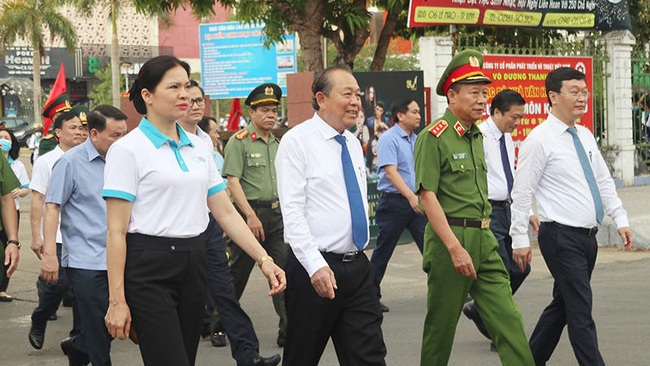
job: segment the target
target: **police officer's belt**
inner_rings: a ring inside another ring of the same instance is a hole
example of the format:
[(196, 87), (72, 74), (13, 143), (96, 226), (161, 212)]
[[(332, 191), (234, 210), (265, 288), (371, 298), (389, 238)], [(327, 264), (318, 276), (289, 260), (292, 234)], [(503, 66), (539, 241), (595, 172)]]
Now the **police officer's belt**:
[(275, 209), (279, 207), (279, 202), (278, 200), (272, 201), (250, 200), (248, 201), (251, 207), (256, 208), (262, 208)]
[(450, 226), (471, 227), (471, 228), (488, 229), (490, 226), (490, 219), (488, 218), (483, 219), (479, 220), (468, 219), (458, 218), (448, 218), (447, 219)]
[(500, 200), (489, 200), (492, 206), (498, 206), (507, 207), (511, 205), (512, 201), (510, 200), (498, 201)]

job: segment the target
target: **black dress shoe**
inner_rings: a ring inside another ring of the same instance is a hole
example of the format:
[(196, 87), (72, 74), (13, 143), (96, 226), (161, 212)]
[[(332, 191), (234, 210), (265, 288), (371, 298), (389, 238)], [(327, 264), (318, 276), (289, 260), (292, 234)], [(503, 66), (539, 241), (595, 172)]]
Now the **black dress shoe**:
[(58, 316), (56, 312), (54, 313), (53, 314), (49, 316), (48, 320), (51, 321), (56, 321), (58, 318)]
[(281, 360), (281, 356), (279, 354), (275, 354), (275, 355), (266, 358), (259, 355), (258, 355), (253, 359), (252, 364), (254, 366), (260, 366), (258, 365), (267, 366), (275, 366), (279, 364)]
[(214, 347), (225, 347), (227, 344), (226, 335), (224, 332), (218, 331), (220, 332), (214, 332), (210, 337), (211, 342)]
[(286, 342), (286, 334), (281, 332), (278, 332), (278, 336), (276, 342), (279, 347), (284, 347)]
[(44, 341), (44, 336), (46, 325), (41, 326), (37, 325), (32, 321), (32, 324), (28, 335), (28, 339), (33, 348), (38, 350), (42, 349)]
[(491, 337), (488, 332), (482, 320), (474, 302), (469, 303), (465, 304), (462, 310), (463, 314), (468, 318), (474, 322), (476, 326), (480, 333), (486, 337), (486, 338), (491, 339)]
[(84, 352), (77, 350), (72, 344), (70, 338), (65, 338), (61, 343), (61, 348), (63, 352), (68, 358), (69, 366), (85, 366), (90, 363), (88, 355)]
[(390, 310), (387, 306), (380, 302), (379, 303), (380, 309), (382, 313), (389, 312)]

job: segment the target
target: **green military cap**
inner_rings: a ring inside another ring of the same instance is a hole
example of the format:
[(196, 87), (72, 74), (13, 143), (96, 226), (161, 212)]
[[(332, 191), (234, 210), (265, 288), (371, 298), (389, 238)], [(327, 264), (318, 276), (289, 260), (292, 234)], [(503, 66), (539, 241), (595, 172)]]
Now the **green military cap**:
[(254, 107), (261, 104), (272, 103), (278, 104), (282, 96), (282, 92), (281, 88), (277, 85), (273, 83), (265, 83), (253, 89), (246, 99), (245, 104), (250, 107)]
[(71, 109), (78, 117), (84, 125), (87, 124), (87, 116), (89, 112), (89, 108), (84, 105), (77, 105)]
[(71, 108), (70, 101), (70, 97), (64, 93), (59, 96), (55, 99), (49, 104), (44, 106), (42, 115), (43, 117), (52, 119), (53, 116), (57, 113), (70, 110)]
[(485, 75), (482, 69), (483, 63), (483, 56), (479, 51), (471, 49), (467, 49), (456, 54), (446, 68), (437, 84), (436, 93), (441, 96), (445, 96), (451, 85), (455, 83), (490, 83), (493, 81)]

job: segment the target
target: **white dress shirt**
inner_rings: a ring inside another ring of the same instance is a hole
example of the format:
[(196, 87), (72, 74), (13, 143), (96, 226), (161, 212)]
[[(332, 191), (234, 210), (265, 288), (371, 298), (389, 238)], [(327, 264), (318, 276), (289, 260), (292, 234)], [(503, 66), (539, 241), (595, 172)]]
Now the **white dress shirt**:
[[(510, 233), (513, 240), (512, 244), (513, 248), (521, 248), (530, 246), (527, 234), (529, 213), (533, 196), (537, 199), (538, 214), (541, 222), (555, 222), (573, 227), (588, 228), (597, 226), (594, 202), (571, 136), (567, 131), (568, 126), (550, 113), (545, 122), (533, 129), (521, 146), (512, 195), (512, 223)], [(592, 133), (584, 126), (576, 125), (578, 136), (589, 159), (600, 193), (605, 213), (613, 219), (618, 228), (629, 226), (627, 216), (617, 195), (613, 180)]]
[[(45, 196), (48, 188), (53, 167), (56, 162), (64, 153), (58, 144), (53, 150), (41, 156), (41, 158), (34, 162), (34, 165), (32, 171), (32, 179), (29, 186), (30, 189), (39, 193)], [(59, 215), (59, 225), (57, 226), (56, 243), (62, 243), (63, 241), (60, 229), (60, 213)], [(42, 216), (41, 219), (41, 235), (43, 234), (42, 227)], [(45, 205), (43, 208), (43, 215), (45, 210)]]
[[(319, 269), (328, 265), (320, 252), (344, 253), (357, 250), (352, 238), (352, 223), (341, 159), (341, 145), (333, 138), (339, 133), (317, 115), (290, 130), (283, 136), (275, 159), (279, 197), (282, 209), (285, 242), (289, 244), (297, 258), (311, 277)], [(368, 210), (366, 172), (361, 145), (351, 132), (346, 130), (343, 134), (354, 166), (366, 214)]]
[(505, 143), (508, 154), (509, 164), (512, 176), (515, 175), (514, 171), (515, 153), (514, 144), (510, 133), (503, 134), (490, 117), (478, 126), (484, 136), (483, 142), (485, 157), (488, 168), (487, 172), (488, 180), (488, 196), (489, 200), (504, 201), (509, 199), (508, 186), (501, 158), (500, 141), (501, 136), (505, 136)]

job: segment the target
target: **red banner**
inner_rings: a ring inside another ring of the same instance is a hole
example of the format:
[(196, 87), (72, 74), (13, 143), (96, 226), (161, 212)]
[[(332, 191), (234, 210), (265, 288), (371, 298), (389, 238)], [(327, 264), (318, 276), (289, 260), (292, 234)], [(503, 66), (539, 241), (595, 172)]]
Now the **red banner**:
[(419, 27), (449, 25), (462, 25), (506, 27), (517, 27), (555, 29), (594, 29), (605, 31), (631, 29), (631, 24), (627, 1), (621, 0), (524, 0), (410, 0), (408, 22), (408, 27)]
[[(551, 71), (559, 67), (572, 67), (586, 74), (586, 82), (588, 91), (593, 93), (593, 76), (592, 59), (588, 57), (525, 56), (497, 55), (484, 55), (484, 63), (483, 68), (487, 75), (492, 78), (493, 83), (488, 84), (488, 106), (484, 119), (488, 118), (489, 105), (493, 97), (499, 92), (506, 89), (513, 89), (523, 96), (526, 101), (525, 115), (517, 129), (512, 134), (517, 148), (534, 127), (542, 123), (550, 112), (550, 106), (547, 99), (545, 84), (546, 75)], [(587, 106), (587, 111), (581, 118), (579, 123), (593, 131), (593, 97), (590, 97)]]

